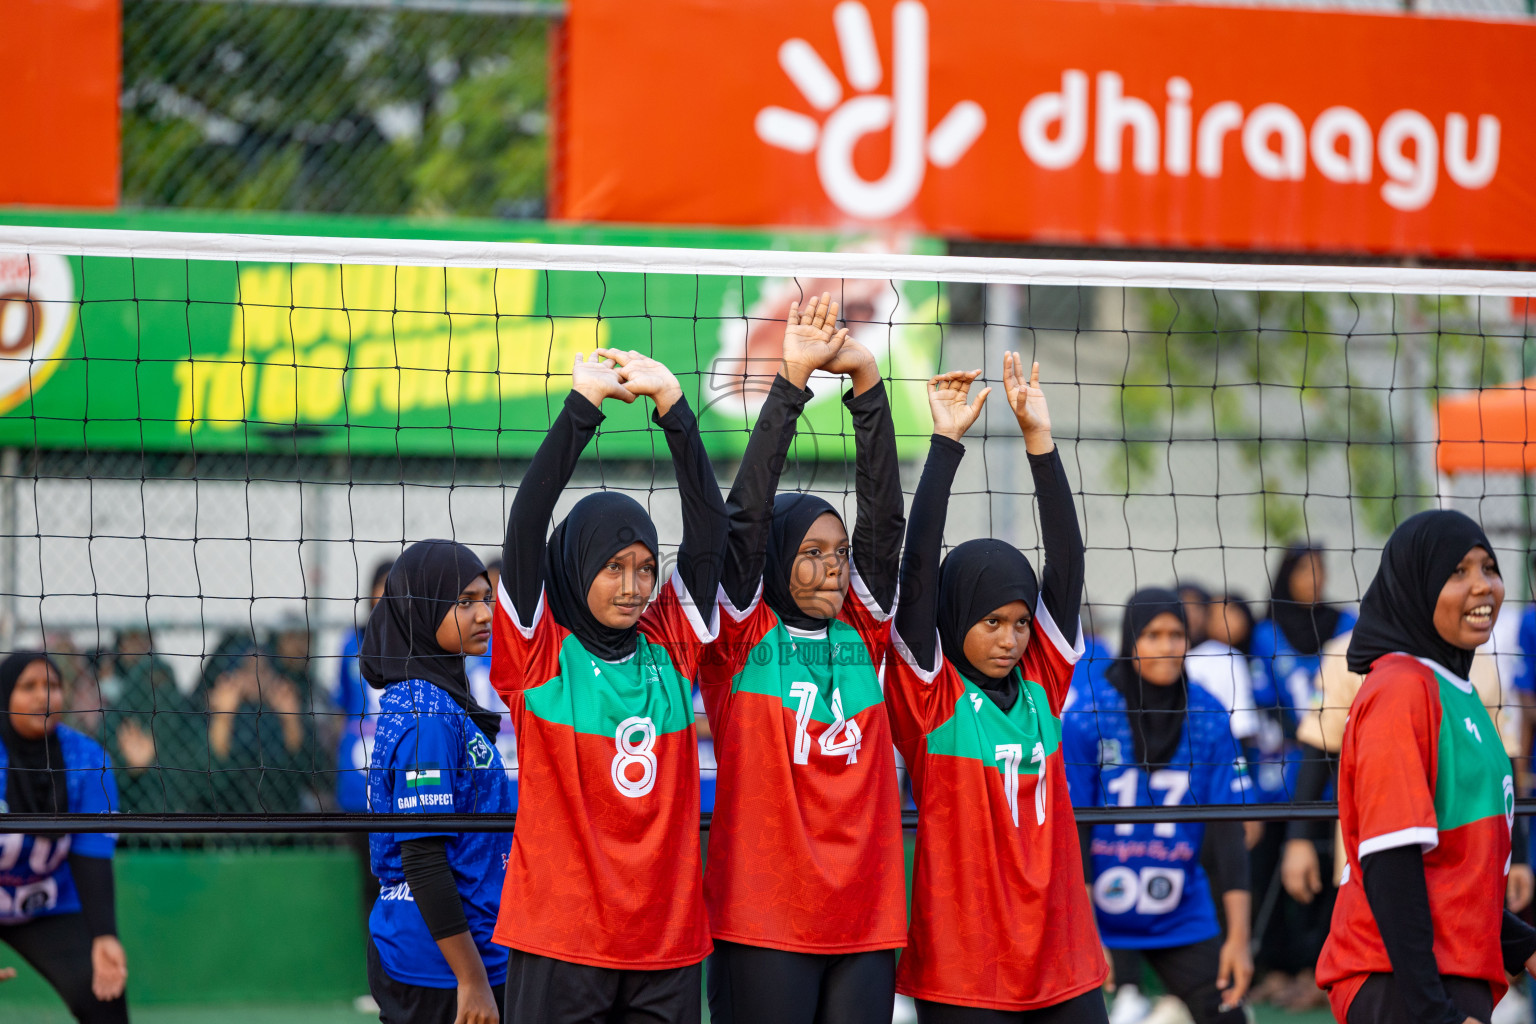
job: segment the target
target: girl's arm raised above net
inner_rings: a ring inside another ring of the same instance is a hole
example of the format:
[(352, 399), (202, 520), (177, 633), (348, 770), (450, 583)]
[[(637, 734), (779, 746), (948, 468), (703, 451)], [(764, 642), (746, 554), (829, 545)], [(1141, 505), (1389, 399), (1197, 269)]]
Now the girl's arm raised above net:
[(1071, 643), (1077, 631), (1085, 573), (1085, 550), (1070, 486), (1052, 436), (1048, 405), (1039, 384), (1039, 363), (1034, 363), (1026, 379), (1022, 357), (1017, 352), (1005, 353), (1004, 380), (1006, 394), (1024, 435), (1027, 455), (1035, 485), (1045, 557), (1041, 582), (1042, 599), (1052, 618)]
[(880, 608), (869, 610), (889, 614), (895, 601), (903, 535), (906, 527), (894, 425), (889, 399), (872, 354), (862, 346), (850, 341), (826, 369), (849, 374), (854, 388), (843, 400), (852, 418), (855, 436), (857, 516), (852, 533), (852, 557), (856, 571)]
[(519, 486), (511, 508), (504, 542), (502, 585), (510, 597), (520, 622), (531, 623), (536, 613), (543, 582), (541, 572), (548, 528), (553, 511), (582, 453), (604, 418), (599, 406), (609, 396), (631, 404), (636, 396), (619, 381), (616, 361), (596, 351), (585, 361), (578, 352), (573, 369), (573, 385), (562, 409), (531, 462)]
[(705, 623), (712, 621), (720, 579), (727, 528), (726, 509), (694, 415), (674, 375), (665, 365), (636, 351), (600, 350), (618, 363), (619, 381), (629, 393), (651, 397), (655, 405), (653, 420), (664, 432), (678, 483), (683, 525), (676, 570)]
[(847, 337), (847, 330), (835, 330), (839, 306), (826, 294), (810, 300), (803, 312), (795, 301), (788, 311), (782, 372), (776, 376), (756, 422), (726, 503), (729, 522), (722, 582), (727, 597), (736, 608), (745, 608), (755, 593), (763, 575), (765, 554), (771, 525), (774, 497), (801, 411), (812, 396), (806, 385), (812, 372), (837, 354)]
[(979, 415), (990, 388), (983, 388), (974, 401), (968, 403), (969, 389), (981, 371), (941, 373), (928, 382), (929, 404), (935, 427), (928, 458), (912, 504), (900, 574), (902, 598), (896, 610), (894, 641), (905, 646), (915, 664), (925, 670), (936, 669), (938, 662), (937, 618), (939, 591), (939, 576), (944, 528), (953, 480), (965, 450), (960, 440)]

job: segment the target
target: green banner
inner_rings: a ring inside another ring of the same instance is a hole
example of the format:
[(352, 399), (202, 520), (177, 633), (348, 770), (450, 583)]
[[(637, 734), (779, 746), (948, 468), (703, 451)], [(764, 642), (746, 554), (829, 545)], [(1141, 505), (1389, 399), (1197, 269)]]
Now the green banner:
[[(787, 303), (807, 292), (832, 291), (856, 337), (874, 352), (889, 380), (903, 448), (915, 448), (929, 431), (921, 381), (936, 369), (944, 300), (934, 284), (674, 275), (98, 258), (0, 257), (0, 445), (65, 449), (494, 457), (531, 455), (563, 401), (574, 355), (602, 346), (656, 355), (676, 373), (696, 410), (713, 455), (737, 455), (777, 364)], [(608, 228), (517, 222), (430, 224), (400, 220), (173, 214), (44, 214), (30, 211), (0, 214), (0, 223), (248, 233), (829, 251), (862, 249), (871, 240), (853, 236)], [(802, 456), (842, 460), (850, 434), (837, 380), (816, 379), (799, 449)], [(658, 455), (645, 401), (611, 410), (591, 455), (630, 458)], [(942, 242), (923, 238), (903, 245), (906, 252), (942, 252)]]

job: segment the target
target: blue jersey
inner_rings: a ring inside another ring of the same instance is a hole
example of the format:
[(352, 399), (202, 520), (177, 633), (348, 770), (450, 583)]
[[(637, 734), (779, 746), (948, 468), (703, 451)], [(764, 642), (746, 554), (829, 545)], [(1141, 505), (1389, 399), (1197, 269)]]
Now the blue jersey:
[[(1315, 683), (1321, 664), (1320, 654), (1303, 655), (1289, 643), (1274, 620), (1264, 620), (1255, 627), (1250, 649), (1254, 701), (1261, 714), (1269, 717), (1277, 724), (1261, 731), (1259, 739), (1269, 735), (1270, 740), (1253, 746), (1249, 751), (1256, 797), (1259, 802), (1289, 802), (1292, 798), (1301, 758), (1299, 747), (1291, 738), (1303, 714), (1313, 707), (1316, 694)], [(1334, 636), (1353, 630), (1356, 618), (1351, 612), (1341, 612)]]
[[(1063, 717), (1063, 752), (1074, 806), (1164, 806), (1244, 803), (1249, 787), (1241, 756), (1228, 724), (1228, 713), (1217, 699), (1195, 685), (1189, 689), (1187, 722), (1170, 766), (1147, 772), (1130, 763), (1135, 760), (1131, 729), (1122, 695), (1107, 681), (1093, 683)], [(1090, 881), (1100, 935), (1106, 947), (1131, 949), (1180, 947), (1205, 941), (1220, 933), (1208, 879), (1201, 865), (1204, 824), (1102, 824), (1092, 828)]]
[[(117, 836), (109, 833), (86, 833), (48, 837), (16, 833), (0, 835), (0, 924), (12, 925), (47, 916), (79, 912), (82, 908), (67, 860), (71, 854), (106, 859), (113, 857)], [(114, 813), (118, 807), (118, 793), (110, 761), (100, 743), (62, 724), (57, 728), (67, 777), (68, 811), (72, 813)], [(0, 795), (5, 792), (9, 753), (0, 744)], [(0, 800), (0, 813), (8, 810)]]
[[(369, 774), (368, 809), (377, 813), (504, 813), (513, 811), (510, 783), (496, 748), (446, 692), (423, 680), (393, 683), (383, 691)], [(457, 982), (415, 904), (402, 870), (401, 843), (414, 839), (445, 836), (447, 854), (470, 929), (493, 986), (504, 982), (509, 951), (492, 943), (511, 840), (510, 832), (459, 832), (431, 829), (372, 834), (370, 838), (371, 866), (380, 883), (380, 893), (369, 919), (370, 933), (385, 971), (396, 981), (429, 988), (456, 988)]]
[(367, 780), (381, 692), (367, 683), (361, 676), (359, 654), (363, 631), (354, 629), (348, 636), (341, 653), (336, 701), (344, 716), (344, 725), (338, 740), (336, 797), (342, 811), (361, 812), (368, 810), (367, 793)]

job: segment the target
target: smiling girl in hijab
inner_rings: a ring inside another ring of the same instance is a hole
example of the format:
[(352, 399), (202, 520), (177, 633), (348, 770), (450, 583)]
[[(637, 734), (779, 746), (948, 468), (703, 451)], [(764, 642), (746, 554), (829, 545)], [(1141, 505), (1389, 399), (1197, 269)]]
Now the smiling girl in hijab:
[[(112, 861), (117, 837), (108, 833), (10, 835), (0, 849), (0, 941), (12, 946), (57, 991), (76, 1019), (84, 1024), (112, 1024), (129, 1020), (124, 992), (127, 973), (126, 957), (117, 936)], [(5, 804), (0, 813), (56, 814), (61, 813), (109, 814), (117, 811), (117, 791), (108, 755), (96, 741), (60, 722), (65, 705), (59, 670), (43, 652), (27, 651), (12, 654), (0, 663), (0, 780)]]
[(1411, 1021), (1432, 1024), (1487, 1020), (1507, 989), (1507, 975), (1536, 969), (1536, 931), (1503, 909), (1514, 813), (1513, 769), (1491, 718), (1467, 678), (1475, 649), (1490, 638), (1505, 590), (1492, 547), (1479, 525), (1458, 511), (1434, 510), (1411, 516), (1392, 533), (1364, 599), (1348, 652), (1348, 668), (1367, 677), (1350, 709), (1338, 770), (1340, 821), (1348, 863), (1317, 972), (1339, 1022)]
[[(1242, 803), (1248, 784), (1222, 702), (1186, 678), (1186, 606), (1179, 594), (1158, 587), (1137, 591), (1124, 610), (1120, 655), (1102, 683), (1095, 684), (1063, 717), (1063, 747), (1071, 793), (1076, 806), (1168, 806)], [(1242, 825), (1234, 822), (1082, 826), (1084, 872), (1091, 883), (1100, 934), (1111, 953), (1138, 950), (1170, 991), (1186, 1005), (1197, 1024), (1240, 1024), (1245, 1019), (1240, 1004), (1253, 973), (1249, 944), (1250, 895)], [(1212, 889), (1221, 894), (1228, 930), (1223, 942)], [(1121, 972), (1117, 958), (1117, 982), (1136, 985), (1134, 971)]]
[(367, 788), (369, 811), (401, 815), (399, 829), (370, 836), (371, 869), (379, 881), (379, 894), (369, 918), (368, 983), (386, 1024), (496, 1024), (508, 958), (492, 938), (510, 840), (504, 832), (455, 832), (439, 827), (411, 827), (411, 814), (510, 813), (516, 809), (503, 763), (493, 744), (499, 716), (478, 706), (470, 694), (464, 668), (465, 657), (484, 653), (490, 636), (492, 595), (483, 564), (469, 548), (450, 540), (426, 540), (408, 547), (387, 573), (380, 599), (370, 613), (359, 655), (361, 675), (372, 687), (381, 689)]
[(886, 698), (895, 738), (912, 778), (919, 819), (908, 943), (898, 966), (897, 991), (915, 998), (922, 1024), (958, 1022), (1106, 1022), (1100, 988), (1108, 974), (1084, 885), (1079, 843), (1060, 750), (1060, 712), (1082, 644), (1079, 613), (1084, 572), (1084, 550), (1068, 482), (1052, 436), (1037, 364), (1027, 376), (1020, 355), (1008, 352), (1003, 369), (1007, 398), (1021, 429), (1035, 488), (1046, 558), (1042, 586), (1021, 551), (998, 539), (965, 541), (939, 562), (952, 481), (965, 450), (959, 440), (978, 417), (990, 387), (967, 403), (979, 371), (944, 373), (928, 382), (935, 432), (911, 511), (894, 629), (886, 657)]
[[(725, 507), (692, 412), (675, 378), (660, 362), (635, 352), (600, 349), (575, 363), (571, 393), (518, 488), (508, 521), (492, 657), (492, 681), (513, 715), (518, 741), (520, 808), (495, 939), (512, 949), (507, 985), (508, 1024), (591, 1019), (698, 1020), (701, 991), (700, 964), (712, 950), (701, 886), (699, 770), (691, 686), (702, 650), (718, 631), (716, 603), (727, 523)], [(631, 403), (641, 395), (651, 397), (676, 473), (684, 529), (674, 571), (661, 583), (657, 530), (644, 509), (629, 496), (605, 491), (582, 498), (545, 541), (550, 515), (603, 417), (599, 406), (608, 397)]]
[[(715, 950), (708, 967), (711, 1018), (719, 1024), (809, 1024), (823, 1019), (855, 1024), (890, 1024), (894, 997), (895, 950), (905, 942), (906, 911), (900, 804), (892, 744), (876, 664), (887, 638), (905, 519), (891, 409), (872, 354), (836, 327), (838, 306), (826, 296), (790, 308), (783, 365), (759, 416), (727, 504), (732, 519), (726, 553), (721, 634), (703, 662), (700, 677), (719, 765), (705, 886)], [(843, 398), (855, 430), (857, 514), (851, 551), (843, 520), (828, 502), (806, 493), (773, 495), (809, 391), (804, 386), (815, 368), (851, 376), (853, 389)]]

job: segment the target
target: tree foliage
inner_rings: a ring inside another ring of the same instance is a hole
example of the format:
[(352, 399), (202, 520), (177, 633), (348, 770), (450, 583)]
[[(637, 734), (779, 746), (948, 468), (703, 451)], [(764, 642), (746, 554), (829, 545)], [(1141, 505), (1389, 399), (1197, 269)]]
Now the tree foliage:
[(127, 0), (124, 4), (123, 192), (125, 205), (382, 214), (434, 212), (468, 215), (538, 214), (542, 209), (546, 140), (547, 23), (545, 19), (319, 6), (204, 4)]

